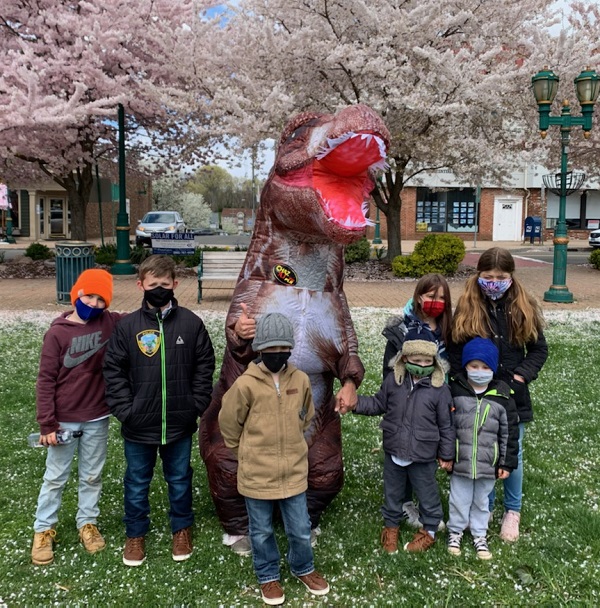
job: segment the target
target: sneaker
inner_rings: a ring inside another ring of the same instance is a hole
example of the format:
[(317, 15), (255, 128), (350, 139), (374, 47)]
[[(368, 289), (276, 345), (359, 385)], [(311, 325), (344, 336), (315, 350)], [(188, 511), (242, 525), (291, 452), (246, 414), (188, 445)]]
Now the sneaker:
[(191, 526), (178, 531), (173, 534), (172, 551), (172, 557), (174, 561), (184, 561), (190, 558), (193, 551), (192, 530)]
[(420, 529), (415, 535), (412, 540), (404, 545), (404, 550), (408, 552), (423, 552), (427, 550), (435, 544), (435, 538), (430, 535), (425, 529)]
[(381, 543), (384, 551), (390, 554), (396, 553), (398, 549), (398, 534), (399, 530), (398, 527), (384, 527), (381, 534)]
[(46, 565), (51, 564), (54, 558), (53, 545), (55, 541), (56, 532), (53, 528), (39, 532), (35, 532), (32, 546), (31, 555), (32, 563), (35, 565)]
[(261, 585), (261, 595), (263, 600), (265, 604), (270, 605), (279, 605), (283, 604), (285, 600), (285, 596), (282, 588), (279, 581), (271, 581)]
[(248, 536), (243, 536), (241, 539), (230, 545), (232, 551), (241, 556), (250, 556), (252, 553), (250, 540)]
[(317, 546), (318, 538), (321, 534), (321, 530), (319, 526), (318, 526), (310, 530), (310, 539), (311, 547), (314, 548)]
[(515, 511), (508, 510), (504, 514), (501, 524), (500, 538), (507, 542), (515, 542), (519, 539), (519, 535), (520, 513)]
[(460, 556), (461, 554), (461, 542), (463, 534), (459, 533), (449, 532), (448, 541), (448, 552), (453, 555)]
[(312, 572), (306, 575), (297, 577), (305, 586), (310, 593), (317, 596), (326, 595), (330, 589), (329, 585), (323, 577), (315, 569)]
[(402, 508), (403, 508), (404, 520), (407, 525), (415, 529), (419, 529), (423, 527), (421, 522), (419, 518), (419, 512), (413, 501), (408, 501), (410, 502), (403, 503)]
[[(417, 507), (412, 501), (408, 501), (410, 502), (403, 503), (403, 513), (404, 517), (403, 521), (409, 526), (415, 529), (419, 529), (423, 528), (423, 524), (420, 520), (420, 515)], [(441, 532), (445, 530), (446, 526), (445, 522), (441, 520), (438, 526), (438, 531)]]
[(473, 539), (473, 542), (476, 552), (478, 558), (484, 560), (488, 560), (492, 558), (492, 554), (489, 550), (486, 537), (482, 536), (483, 537), (477, 537)]
[(89, 523), (82, 526), (79, 530), (79, 537), (86, 551), (92, 554), (102, 550), (106, 547), (106, 543), (99, 531), (96, 525)]
[(123, 563), (128, 566), (140, 566), (145, 560), (145, 537), (132, 537), (134, 538), (127, 537), (123, 557)]

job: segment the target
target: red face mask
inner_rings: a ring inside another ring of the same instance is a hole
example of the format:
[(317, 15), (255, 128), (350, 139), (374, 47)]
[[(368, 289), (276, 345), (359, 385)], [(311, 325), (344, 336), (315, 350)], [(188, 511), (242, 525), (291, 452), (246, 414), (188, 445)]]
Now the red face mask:
[(428, 317), (436, 318), (444, 312), (445, 308), (445, 303), (440, 301), (424, 301), (422, 304), (422, 309), (425, 315), (430, 316)]

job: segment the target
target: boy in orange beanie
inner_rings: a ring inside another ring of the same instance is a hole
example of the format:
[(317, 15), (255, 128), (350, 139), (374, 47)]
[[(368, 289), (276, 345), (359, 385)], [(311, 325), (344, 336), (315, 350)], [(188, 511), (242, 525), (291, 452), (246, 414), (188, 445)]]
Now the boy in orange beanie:
[[(47, 565), (54, 560), (53, 546), (62, 494), (67, 482), (76, 448), (78, 452), (78, 508), (76, 519), (80, 539), (88, 553), (95, 553), (105, 547), (105, 542), (97, 527), (102, 471), (106, 458), (109, 421), (109, 411), (105, 401), (102, 364), (109, 337), (121, 315), (107, 311), (113, 296), (112, 276), (103, 269), (89, 269), (80, 274), (71, 291), (71, 299), (75, 309), (64, 313), (54, 320), (44, 337), (36, 389), (37, 420), (40, 426), (40, 443), (48, 448), (45, 473), (37, 504), (32, 551), (32, 562), (37, 565)], [(58, 429), (72, 431), (75, 439), (67, 443), (58, 443), (57, 434)]]

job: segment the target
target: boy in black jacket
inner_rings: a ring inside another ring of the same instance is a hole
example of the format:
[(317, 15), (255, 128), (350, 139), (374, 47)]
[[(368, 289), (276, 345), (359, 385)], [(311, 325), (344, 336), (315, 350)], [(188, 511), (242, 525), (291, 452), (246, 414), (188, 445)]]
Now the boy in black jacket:
[(173, 535), (172, 556), (175, 561), (187, 560), (193, 552), (192, 535), (193, 514), (192, 507), (192, 469), (190, 463), (192, 437), (197, 429), (197, 420), (209, 405), (212, 391), (212, 380), (215, 364), (212, 344), (203, 322), (192, 312), (178, 305), (173, 292), (177, 284), (174, 261), (170, 257), (153, 255), (140, 264), (138, 285), (145, 295), (141, 308), (127, 316), (115, 329), (110, 341), (104, 363), (107, 402), (112, 414), (121, 422), (127, 466), (124, 481), (125, 526), (127, 538), (123, 558), (124, 565), (139, 566), (145, 559), (145, 537), (150, 525), (149, 489), (158, 452), (162, 460), (164, 477), (167, 483), (170, 506), (169, 515)]

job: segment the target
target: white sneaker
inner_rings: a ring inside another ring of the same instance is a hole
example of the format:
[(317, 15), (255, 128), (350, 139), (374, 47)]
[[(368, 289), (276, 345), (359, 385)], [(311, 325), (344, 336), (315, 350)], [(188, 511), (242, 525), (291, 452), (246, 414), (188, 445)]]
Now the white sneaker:
[(321, 534), (321, 530), (319, 526), (318, 526), (310, 530), (310, 539), (311, 547), (314, 548), (316, 547), (318, 540), (318, 536), (322, 535)]
[(406, 524), (415, 529), (419, 529), (423, 527), (423, 526), (419, 518), (419, 512), (413, 501), (405, 502), (402, 506)]
[(460, 556), (461, 554), (461, 542), (463, 534), (459, 532), (457, 533), (449, 532), (448, 541), (448, 552), (453, 555)]
[(515, 511), (508, 510), (504, 514), (501, 525), (500, 538), (506, 542), (516, 542), (519, 538), (520, 513)]

